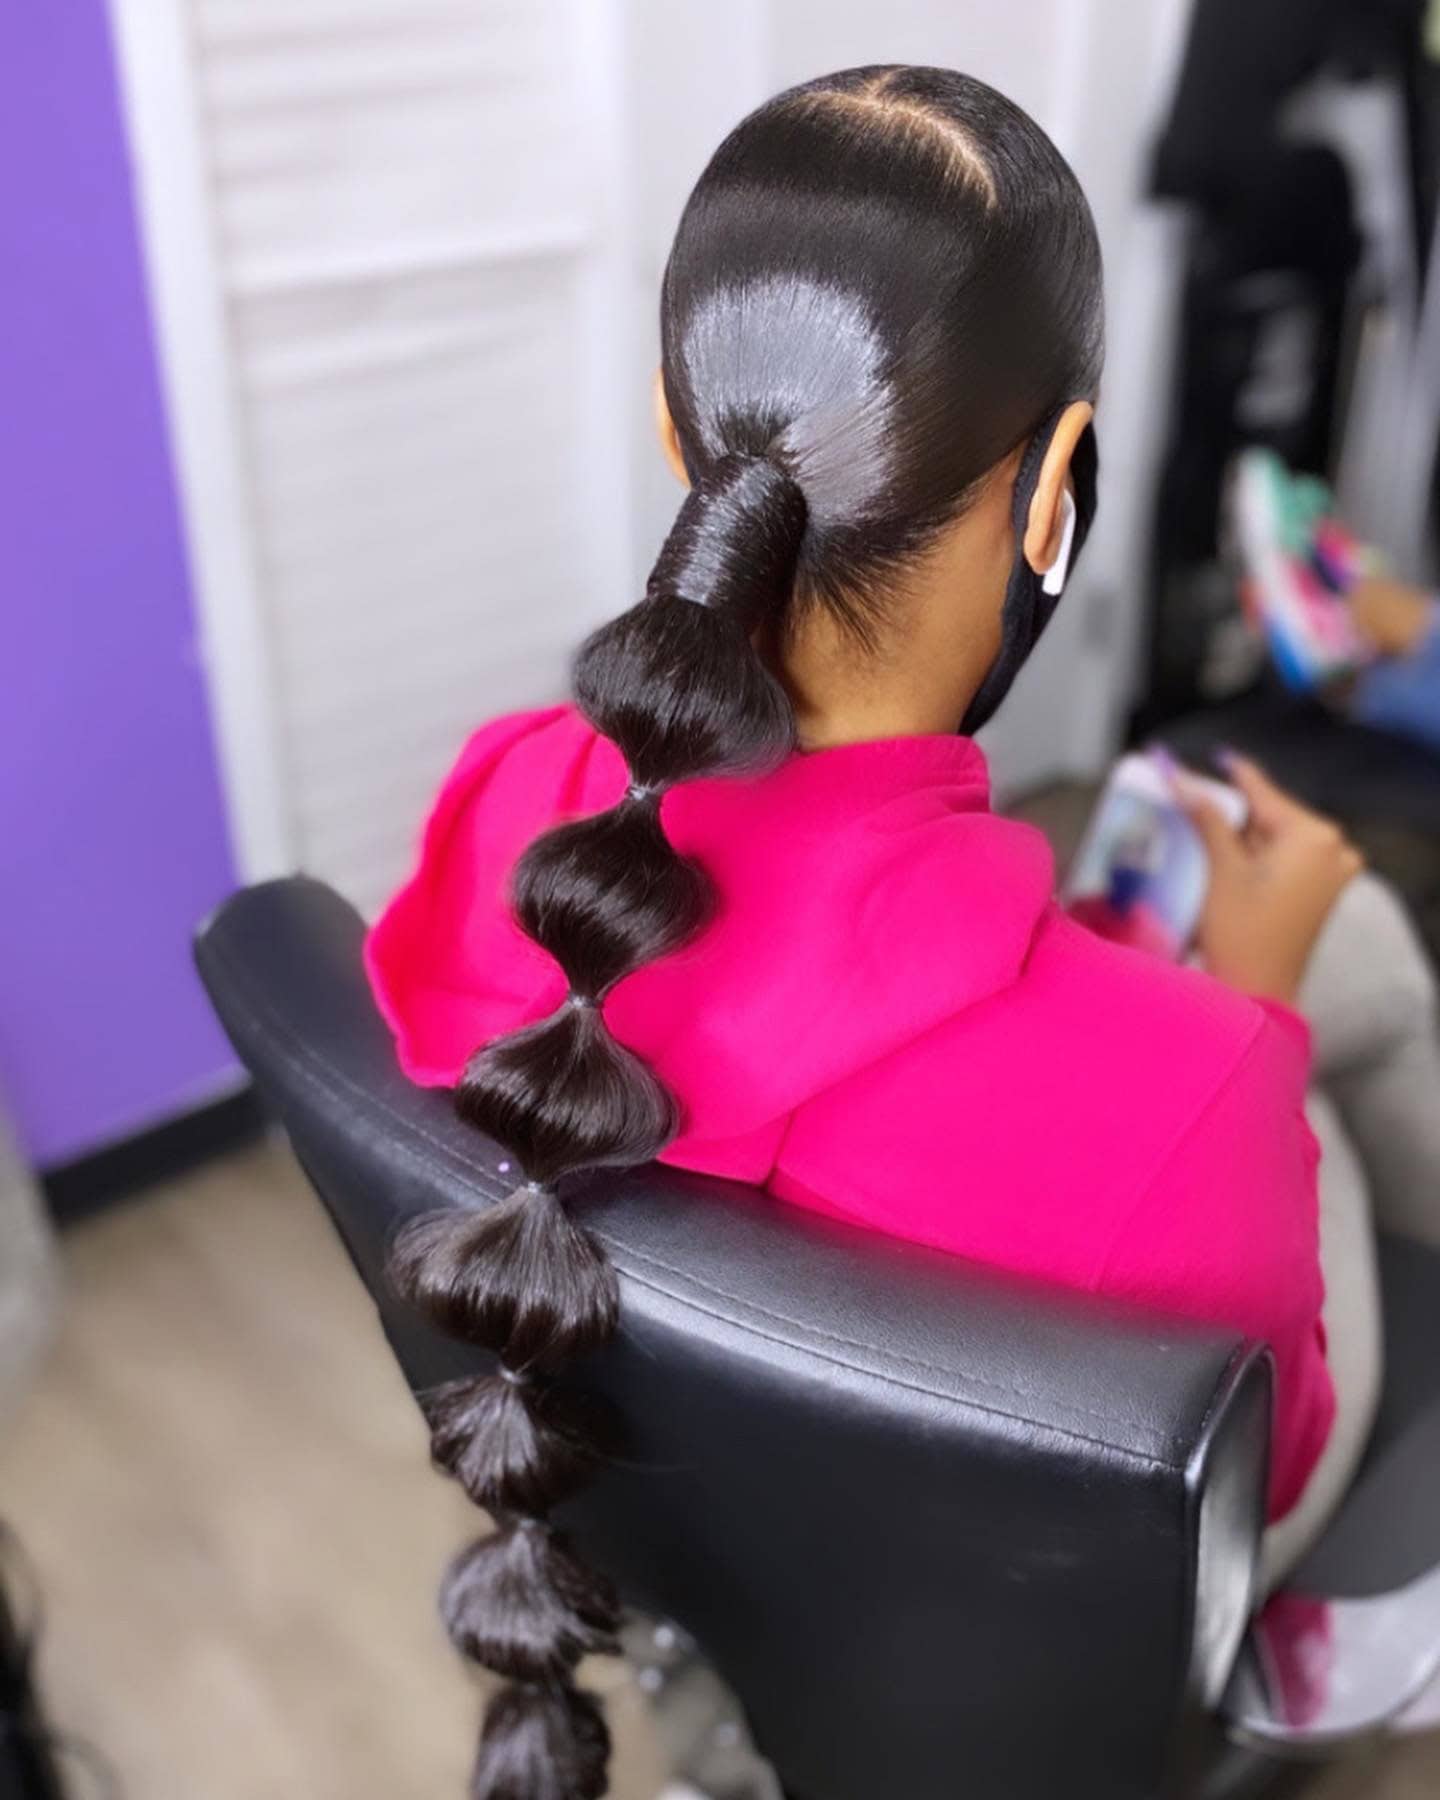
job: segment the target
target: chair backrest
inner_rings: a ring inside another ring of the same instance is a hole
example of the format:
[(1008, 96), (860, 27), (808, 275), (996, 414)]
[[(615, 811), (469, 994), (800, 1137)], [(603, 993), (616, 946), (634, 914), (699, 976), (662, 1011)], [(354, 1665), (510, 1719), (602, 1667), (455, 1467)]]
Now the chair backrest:
[[(744, 1701), (759, 1745), (804, 1800), (988, 1800), (1152, 1800), (1171, 1786), (1185, 1726), (1211, 1704), (1243, 1630), (1258, 1538), (1269, 1413), (1269, 1358), (1228, 1335), (1088, 1304), (928, 1252), (836, 1226), (749, 1190), (654, 1167), (595, 1180), (579, 1204), (620, 1270), (624, 1315), (619, 1339), (576, 1374), (616, 1403), (627, 1424), (626, 1452), (574, 1504), (568, 1522), (635, 1603), (685, 1625)], [(382, 1272), (387, 1242), (404, 1219), (436, 1207), (488, 1205), (511, 1185), (496, 1169), (504, 1153), (453, 1118), (445, 1094), (415, 1090), (401, 1075), (361, 973), (361, 919), (321, 884), (298, 878), (239, 893), (199, 933), (198, 965), (218, 1012), (338, 1226), (414, 1388), (477, 1366), (477, 1353), (443, 1342), (388, 1296)]]

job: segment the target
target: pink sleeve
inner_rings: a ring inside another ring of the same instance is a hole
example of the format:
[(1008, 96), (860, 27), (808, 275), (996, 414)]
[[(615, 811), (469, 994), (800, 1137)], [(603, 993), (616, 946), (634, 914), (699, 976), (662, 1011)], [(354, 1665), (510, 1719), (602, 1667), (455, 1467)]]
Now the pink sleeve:
[[(506, 998), (497, 988), (497, 973), (504, 965), (494, 934), (524, 942), (509, 920), (508, 906), (491, 904), (508, 882), (514, 854), (504, 796), (495, 794), (497, 771), (515, 746), (566, 712), (556, 708), (501, 717), (471, 736), (441, 789), (425, 826), (415, 871), (382, 911), (365, 940), (365, 965), (376, 1004), (395, 1035), (400, 1064), (411, 1079), (425, 1086), (453, 1086), (475, 1046), (514, 1022), (501, 1009)], [(564, 985), (557, 971), (534, 947), (539, 987)]]
[(1272, 1348), (1276, 1379), (1269, 1513), (1272, 1520), (1289, 1510), (1299, 1497), (1329, 1435), (1335, 1407), (1320, 1313), (1324, 1296), (1318, 1241), (1318, 1147), (1302, 1111), (1309, 1068), (1309, 1033), (1302, 1019), (1288, 1009), (1266, 1006), (1254, 1038), (1215, 1096), (1170, 1152), (1110, 1245), (1100, 1284), (1108, 1291), (1183, 1315), (1225, 1323)]

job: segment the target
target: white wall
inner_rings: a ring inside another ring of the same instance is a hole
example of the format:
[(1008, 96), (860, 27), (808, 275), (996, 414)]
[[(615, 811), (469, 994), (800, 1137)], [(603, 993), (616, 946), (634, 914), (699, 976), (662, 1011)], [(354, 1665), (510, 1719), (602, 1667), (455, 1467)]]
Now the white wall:
[[(587, 626), (635, 598), (679, 498), (653, 447), (649, 413), (660, 270), (683, 198), (714, 145), (741, 113), (784, 84), (854, 62), (906, 60), (952, 63), (995, 81), (1038, 115), (1074, 161), (1093, 199), (1107, 258), (1112, 352), (1102, 410), (1103, 518), (1074, 589), (990, 741), (1002, 786), (1103, 762), (1126, 695), (1138, 602), (1138, 541), (1163, 399), (1170, 277), (1165, 224), (1137, 206), (1142, 157), (1189, 0), (418, 0), (115, 0), (142, 158), (147, 228), (215, 687), (246, 873), (299, 861), (373, 905), (403, 872), (422, 807), (468, 726), (495, 712), (559, 694), (570, 649)], [(225, 506), (202, 503), (223, 469)], [(176, 158), (193, 174), (177, 203)]]

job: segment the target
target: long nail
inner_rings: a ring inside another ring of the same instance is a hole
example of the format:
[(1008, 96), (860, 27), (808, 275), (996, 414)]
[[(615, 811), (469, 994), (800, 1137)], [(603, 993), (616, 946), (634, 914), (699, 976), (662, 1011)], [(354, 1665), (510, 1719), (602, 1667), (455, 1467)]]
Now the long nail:
[(1147, 753), (1163, 775), (1172, 780), (1184, 771), (1180, 761), (1168, 745), (1160, 740), (1155, 740), (1147, 745)]

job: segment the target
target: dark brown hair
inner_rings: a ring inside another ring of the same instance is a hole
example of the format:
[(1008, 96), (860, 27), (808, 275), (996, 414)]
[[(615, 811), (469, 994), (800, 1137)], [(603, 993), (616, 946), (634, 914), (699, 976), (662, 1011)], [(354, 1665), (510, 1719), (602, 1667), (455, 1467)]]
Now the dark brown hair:
[(513, 876), (517, 920), (566, 972), (571, 995), (552, 1017), (478, 1048), (455, 1093), (460, 1114), (510, 1150), (526, 1179), (501, 1205), (422, 1218), (396, 1243), (392, 1273), (402, 1293), (449, 1332), (497, 1354), (501, 1372), (451, 1385), (428, 1398), (435, 1457), (496, 1520), (496, 1529), (457, 1558), (443, 1583), (442, 1615), (460, 1652), (507, 1680), (486, 1713), (472, 1800), (588, 1800), (605, 1792), (608, 1739), (597, 1704), (572, 1681), (580, 1657), (615, 1648), (617, 1600), (545, 1516), (583, 1478), (593, 1453), (571, 1403), (547, 1379), (566, 1358), (604, 1343), (617, 1327), (618, 1283), (599, 1244), (566, 1209), (566, 1179), (580, 1171), (649, 1161), (678, 1131), (678, 1106), (649, 1068), (609, 1034), (602, 1003), (618, 981), (696, 934), (710, 905), (705, 872), (673, 851), (662, 826), (662, 796), (680, 781), (765, 771), (794, 749), (792, 708), (756, 644), (791, 628), (805, 608), (828, 607), (863, 645), (883, 628), (887, 577), (964, 510), (982, 477), (1066, 401), (1094, 394), (1101, 361), (1100, 261), (1092, 220), (1074, 175), (1036, 124), (991, 88), (954, 72), (879, 66), (844, 72), (783, 93), (750, 116), (723, 142), (689, 200), (666, 271), (662, 304), (663, 380), (691, 485), (640, 603), (588, 639), (574, 664), (578, 708), (624, 754), (632, 786), (613, 810), (552, 829), (526, 850)]

